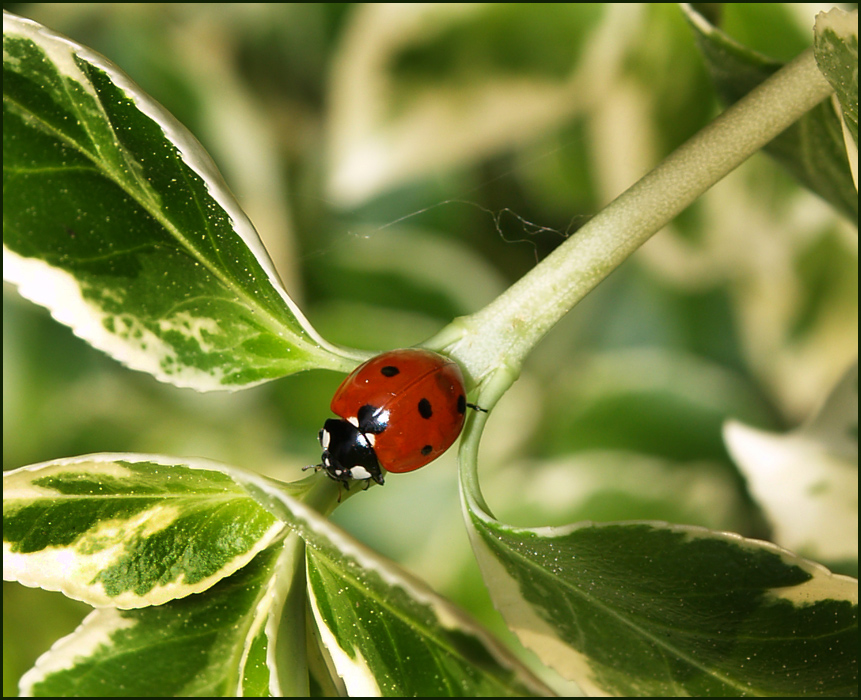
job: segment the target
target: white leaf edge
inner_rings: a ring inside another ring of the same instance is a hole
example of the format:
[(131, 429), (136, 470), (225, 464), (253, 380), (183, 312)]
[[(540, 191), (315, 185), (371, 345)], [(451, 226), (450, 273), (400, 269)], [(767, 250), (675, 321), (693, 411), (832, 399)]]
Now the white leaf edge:
[(746, 479), (751, 493), (763, 509), (773, 529), (774, 540), (783, 546), (818, 560), (831, 561), (858, 559), (858, 461), (830, 451), (827, 446), (802, 431), (780, 435), (752, 428), (736, 421), (730, 421), (724, 427), (724, 438), (732, 457)]
[[(212, 159), (197, 139), (179, 122), (119, 68), (103, 56), (34, 21), (3, 11), (3, 36), (16, 36), (31, 40), (50, 57), (57, 69), (97, 99), (92, 86), (75, 64), (74, 58), (78, 57), (104, 72), (119, 89), (132, 100), (140, 111), (158, 125), (166, 137), (177, 149), (183, 162), (202, 179), (208, 192), (230, 218), (233, 229), (253, 254), (291, 313), (313, 341), (326, 351), (339, 356), (344, 355), (320, 337), (288, 294), (258, 234), (225, 183)], [(48, 309), (56, 320), (70, 327), (76, 335), (132, 369), (146, 372), (163, 382), (200, 391), (239, 390), (268, 380), (240, 385), (223, 385), (221, 372), (206, 372), (193, 367), (184, 367), (178, 372), (176, 363), (168, 363), (174, 370), (170, 373), (164, 372), (165, 359), (173, 355), (173, 351), (155, 335), (138, 326), (127, 330), (141, 334), (135, 346), (106, 330), (103, 321), (107, 316), (83, 298), (79, 283), (73, 276), (36, 259), (24, 258), (8, 250), (4, 245), (4, 278), (17, 285), (22, 296)]]
[[(56, 641), (19, 680), (20, 696), (32, 696), (34, 687), (54, 674), (73, 669), (76, 665), (87, 662), (90, 657), (98, 653), (109, 653), (113, 643), (112, 637), (116, 633), (132, 629), (141, 623), (126, 616), (117, 608), (99, 608), (88, 614), (74, 631)], [(280, 663), (276, 650), (281, 612), (284, 600), (283, 591), (278, 590), (278, 575), (270, 578), (260, 596), (238, 660), (239, 675), (232, 695), (239, 697), (244, 695), (243, 690), (244, 669), (248, 662), (248, 655), (257, 637), (262, 633), (267, 636), (267, 666), (269, 670), (269, 689), (272, 697), (284, 696), (276, 671)], [(286, 570), (287, 566), (283, 560), (293, 557), (295, 553), (286, 547), (275, 567), (276, 572)]]
[(858, 559), (858, 367), (856, 361), (841, 377), (819, 409), (804, 426), (785, 434), (772, 433), (754, 428), (732, 419), (724, 425), (724, 441), (734, 461), (747, 480), (749, 490), (760, 505), (773, 529), (774, 540), (780, 545), (805, 556), (827, 562)]
[[(427, 584), (354, 538), (309, 506), (291, 497), (270, 482), (255, 475), (243, 474), (241, 478), (245, 485), (261, 503), (269, 502), (271, 511), (305, 540), (307, 546), (313, 547), (315, 541), (328, 542), (362, 568), (376, 573), (388, 585), (402, 589), (420, 605), (426, 606), (434, 615), (441, 627), (451, 630), (458, 630), (477, 639), (501, 666), (515, 671), (520, 682), (531, 686), (537, 695), (554, 695), (553, 691), (536, 678), (509, 650), (450, 602), (430, 589)], [(343, 679), (347, 693), (352, 696), (378, 692), (377, 682), (370, 669), (356, 649), (342, 649), (323, 621), (315, 604), (313, 608), (321, 638), (338, 675)], [(309, 599), (313, 600), (313, 592), (309, 586)]]
[[(471, 518), (465, 513), (469, 534), (483, 578), (496, 608), (522, 644), (536, 654), (538, 658), (565, 678), (575, 682), (590, 696), (605, 696), (613, 691), (600, 683), (592, 672), (590, 659), (563, 641), (549, 623), (536, 613), (533, 605), (521, 594), (519, 582), (513, 578), (471, 524)], [(797, 586), (774, 588), (769, 591), (772, 596), (800, 607), (831, 599), (845, 600), (857, 606), (858, 598), (858, 579), (833, 573), (823, 566), (804, 559), (772, 543), (743, 537), (735, 533), (719, 532), (696, 526), (681, 526), (659, 521), (627, 521), (623, 523), (577, 523), (562, 527), (526, 528), (505, 527), (513, 532), (524, 532), (552, 539), (566, 536), (579, 529), (585, 528), (616, 527), (620, 525), (647, 526), (683, 533), (687, 539), (720, 539), (739, 547), (752, 550), (766, 550), (778, 555), (789, 566), (796, 566), (810, 573), (811, 579)], [(470, 498), (472, 515), (489, 524), (500, 525)]]
[[(111, 555), (123, 555), (124, 549), (112, 547), (95, 552), (86, 560), (66, 547), (55, 547), (32, 553), (13, 552), (10, 542), (3, 541), (3, 578), (30, 587), (59, 592), (70, 598), (98, 607), (113, 607), (123, 609), (131, 609), (157, 605), (203, 591), (244, 566), (281, 536), (284, 525), (276, 520), (264, 535), (246, 552), (234, 558), (213, 574), (193, 584), (173, 581), (154, 587), (142, 596), (132, 591), (126, 591), (117, 596), (108, 596), (101, 582), (83, 586), (79, 581), (88, 578), (81, 572), (88, 571), (92, 576), (111, 562)], [(55, 460), (4, 472), (4, 499), (15, 497), (14, 490), (6, 487), (7, 481), (36, 472), (48, 472), (55, 469), (64, 470), (94, 463), (110, 465), (120, 462), (134, 463), (151, 462), (169, 467), (174, 466), (224, 473), (242, 487), (242, 482), (234, 468), (204, 459), (179, 459), (158, 455), (122, 453), (101, 453)], [(161, 530), (170, 523), (165, 518), (166, 508), (159, 508), (157, 522), (143, 524)], [(116, 477), (121, 477), (124, 472), (118, 464)], [(109, 523), (100, 526), (111, 528)]]

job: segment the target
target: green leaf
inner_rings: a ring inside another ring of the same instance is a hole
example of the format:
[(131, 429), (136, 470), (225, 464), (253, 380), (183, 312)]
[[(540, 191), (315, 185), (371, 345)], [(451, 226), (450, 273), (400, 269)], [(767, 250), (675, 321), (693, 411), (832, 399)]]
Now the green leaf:
[(777, 543), (800, 553), (852, 573), (857, 573), (858, 542), (858, 378), (856, 363), (843, 377), (819, 412), (809, 423), (798, 430), (782, 435), (760, 431), (734, 420), (725, 425), (725, 440), (746, 480), (751, 493), (756, 498), (769, 520)]
[(473, 508), (469, 517), (474, 548), (494, 602), (520, 640), (544, 661), (595, 695), (648, 696), (857, 695), (857, 580), (839, 576), (766, 543), (697, 528), (645, 522), (600, 525), (584, 524), (563, 528), (519, 529), (503, 526)]
[[(802, 118), (767, 145), (765, 150), (788, 170), (799, 182), (834, 206), (853, 221), (858, 217), (857, 191), (847, 160), (840, 118), (836, 114), (832, 105), (826, 101), (811, 110)], [(725, 104), (733, 104), (781, 68), (782, 64), (739, 44), (687, 5), (683, 5), (701, 51), (711, 73), (718, 93)]]
[(204, 593), (141, 610), (100, 609), (90, 614), (74, 632), (56, 643), (20, 681), (21, 694), (49, 697), (66, 696), (277, 696), (283, 693), (274, 672), (276, 632), (280, 615), (280, 598), (272, 594), (281, 574), (291, 571), (287, 564), (296, 545), (272, 548), (257, 555), (250, 564)]
[(52, 461), (4, 473), (3, 529), (4, 545), (4, 579), (56, 591), (95, 606), (134, 608), (156, 605), (202, 591), (246, 565), (256, 554), (274, 542), (282, 532), (282, 524), (256, 502), (237, 481), (237, 472), (205, 460), (181, 461), (157, 456), (104, 454)]
[(858, 113), (858, 16), (857, 9), (850, 13), (845, 12), (837, 7), (828, 12), (817, 15), (814, 38), (814, 52), (818, 66), (834, 89), (842, 111), (846, 147), (850, 155), (850, 163), (857, 187)]
[(348, 370), (354, 363), (320, 339), (288, 296), (255, 231), (199, 142), (123, 73), (103, 57), (31, 21), (4, 12), (4, 274), (24, 296), (44, 306), (82, 338), (132, 368), (148, 372), (163, 381), (200, 390), (239, 388), (314, 366)]
[(430, 590), (424, 583), (365, 546), (302, 503), (296, 501), (264, 481), (249, 476), (247, 487), (306, 542), (310, 602), (323, 652), (335, 674), (331, 682), (349, 696), (477, 696), (544, 695), (553, 693), (463, 611)]
[[(698, 527), (646, 521), (594, 524), (587, 522), (559, 527), (522, 528), (505, 525), (490, 515), (478, 485), (476, 466), (479, 438), (487, 416), (480, 414), (470, 417), (461, 442), (461, 495), (471, 542), (493, 603), (525, 646), (546, 663), (593, 695), (648, 696), (830, 695), (857, 694), (857, 580), (832, 573), (775, 545)], [(512, 377), (485, 386), (488, 400), (504, 392)]]

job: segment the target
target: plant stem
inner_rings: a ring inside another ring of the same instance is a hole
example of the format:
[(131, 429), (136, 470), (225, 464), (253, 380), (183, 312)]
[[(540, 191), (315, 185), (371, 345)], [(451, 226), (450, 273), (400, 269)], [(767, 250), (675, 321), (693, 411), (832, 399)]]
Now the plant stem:
[(442, 348), (461, 363), (471, 383), (483, 382), (493, 371), (503, 369), (513, 382), (526, 355), (569, 310), (647, 240), (692, 203), (699, 196), (833, 92), (817, 68), (812, 51), (808, 50), (733, 105), (595, 216), (559, 248), (484, 309), (455, 321), (450, 327), (427, 343), (430, 347)]

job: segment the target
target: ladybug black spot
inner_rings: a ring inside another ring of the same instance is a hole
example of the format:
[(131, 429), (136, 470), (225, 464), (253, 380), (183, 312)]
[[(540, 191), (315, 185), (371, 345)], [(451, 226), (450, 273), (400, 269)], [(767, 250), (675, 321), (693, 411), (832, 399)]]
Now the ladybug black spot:
[(380, 371), (381, 374), (386, 377), (393, 377), (399, 374), (400, 372), (399, 368), (392, 365), (388, 365), (381, 368)]
[(465, 396), (462, 394), (458, 396), (457, 403), (457, 412), (464, 415), (467, 405)]
[(422, 447), (421, 452), (422, 455), (427, 455), (431, 453), (433, 449), (434, 448), (430, 445), (426, 445)]
[(418, 411), (422, 418), (426, 419), (430, 419), (432, 417), (433, 413), (432, 407), (430, 401), (426, 398), (422, 398), (418, 404)]

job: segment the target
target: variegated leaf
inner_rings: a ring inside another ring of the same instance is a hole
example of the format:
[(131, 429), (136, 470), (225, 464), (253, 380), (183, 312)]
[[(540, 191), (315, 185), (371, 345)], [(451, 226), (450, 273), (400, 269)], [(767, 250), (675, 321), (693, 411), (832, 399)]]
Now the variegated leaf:
[[(21, 679), (20, 686), (23, 695), (55, 697), (72, 694), (88, 696), (274, 696), (307, 694), (307, 679), (301, 692), (290, 692), (279, 682), (277, 644), (282, 597), (292, 580), (290, 560), (296, 554), (297, 538), (281, 547), (273, 547), (257, 555), (247, 566), (201, 594), (138, 610), (99, 609), (90, 614), (74, 632), (55, 643)], [(303, 675), (301, 663), (289, 665), (296, 675)]]
[(95, 606), (136, 608), (159, 604), (205, 590), (241, 568), (279, 537), (283, 526), (240, 485), (229, 468), (204, 460), (179, 460), (155, 456), (102, 454), (47, 462), (4, 473), (3, 484), (4, 579), (56, 591)]
[(306, 542), (309, 594), (317, 631), (322, 647), (336, 673), (332, 686), (351, 696), (479, 696), (544, 695), (553, 692), (467, 614), (429, 589), (426, 584), (348, 535), (312, 509), (261, 480), (251, 477), (246, 483), (260, 501), (266, 503)]
[(471, 535), (482, 572), (494, 602), (520, 640), (550, 666), (592, 694), (630, 696), (846, 695), (857, 687), (857, 580), (835, 574), (768, 544), (725, 533), (655, 522), (593, 524), (585, 523), (564, 528), (521, 529), (502, 525), (474, 510), (470, 514)]
[(172, 384), (206, 390), (239, 388), (312, 367), (350, 370), (357, 360), (330, 346), (319, 337), (288, 296), (256, 232), (197, 139), (109, 60), (31, 21), (4, 12), (4, 275), (25, 297), (43, 306), (81, 337), (121, 362)]
[(858, 545), (858, 376), (856, 364), (846, 373), (817, 414), (800, 429), (784, 434), (766, 432), (737, 421), (728, 422), (724, 430), (727, 447), (745, 477), (751, 494), (761, 506), (773, 529), (775, 541), (782, 546), (831, 565), (845, 564), (857, 571)]

